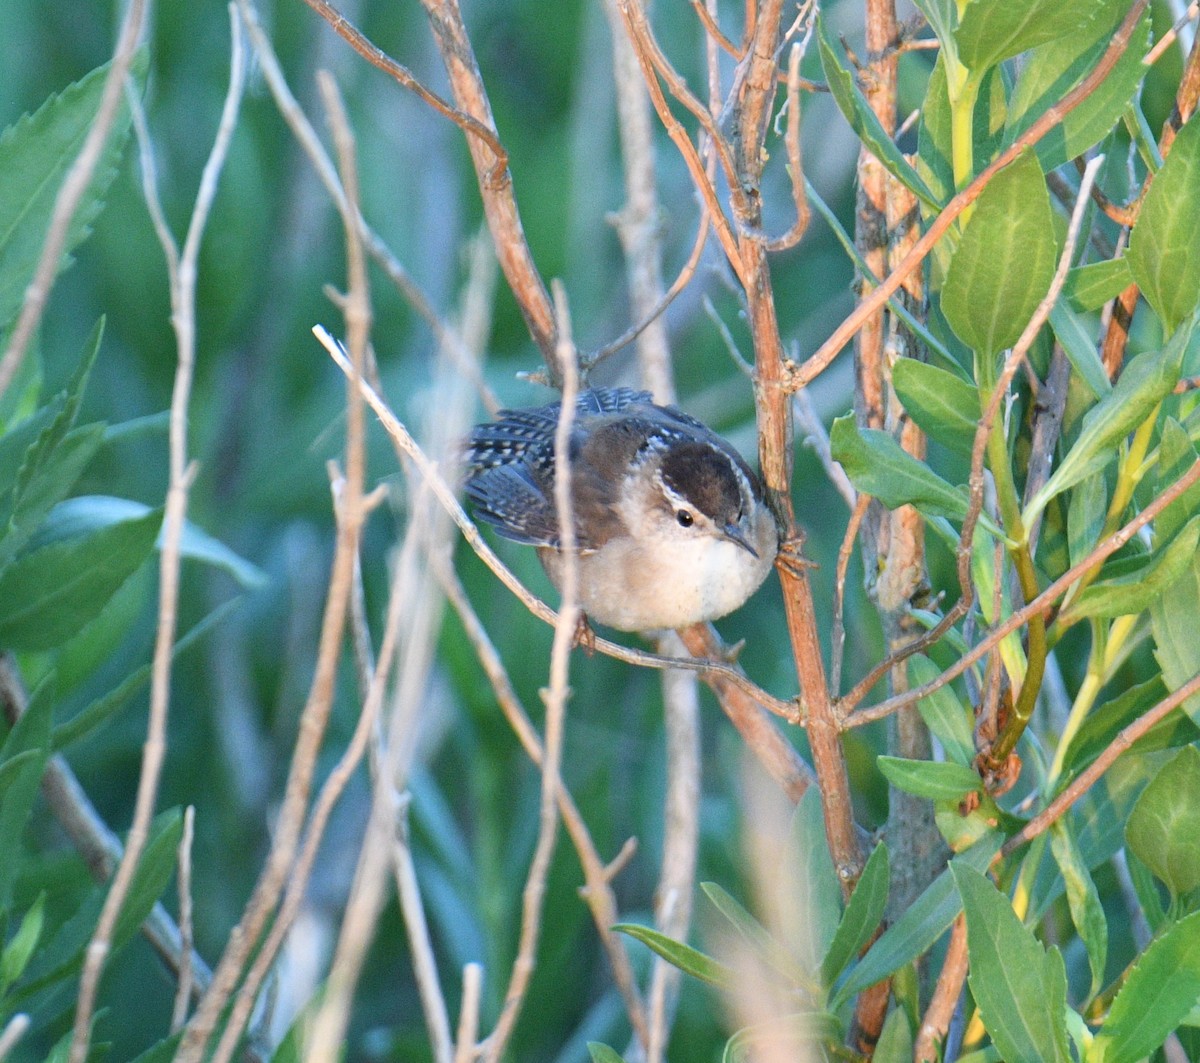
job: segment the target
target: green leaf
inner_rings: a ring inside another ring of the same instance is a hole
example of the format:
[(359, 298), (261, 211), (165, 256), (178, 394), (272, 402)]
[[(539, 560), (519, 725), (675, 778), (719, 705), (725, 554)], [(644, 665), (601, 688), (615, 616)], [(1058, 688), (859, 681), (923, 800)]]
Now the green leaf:
[(943, 763), (881, 756), (876, 759), (880, 770), (893, 786), (920, 797), (941, 801), (957, 801), (969, 793), (981, 790), (982, 782), (980, 776), (966, 766), (950, 762)]
[[(143, 503), (117, 497), (92, 495), (68, 499), (53, 508), (34, 542), (40, 546), (64, 539), (87, 535), (114, 525), (146, 517), (152, 510)], [(259, 589), (269, 581), (262, 570), (190, 522), (185, 522), (180, 544), (181, 557), (197, 560), (226, 571), (246, 589)]]
[(931, 438), (959, 454), (970, 456), (979, 417), (980, 403), (978, 389), (954, 374), (925, 362), (910, 358), (900, 358), (894, 364), (892, 378), (893, 386), (905, 409), (920, 428)]
[(844, 1026), (837, 1016), (822, 1011), (803, 1011), (779, 1016), (769, 1021), (740, 1029), (729, 1039), (721, 1058), (723, 1063), (758, 1063), (765, 1059), (811, 1059), (815, 1049), (820, 1044), (835, 1044), (843, 1040), (845, 1035)]
[(867, 943), (878, 928), (885, 912), (890, 884), (890, 871), (886, 844), (880, 843), (873, 849), (846, 907), (822, 964), (821, 975), (824, 986), (831, 986)]
[(1186, 746), (1153, 776), (1133, 807), (1125, 827), (1126, 844), (1137, 856), (1168, 888), (1173, 896), (1180, 897), (1200, 886), (1200, 751), (1193, 746)]
[[(940, 742), (947, 756), (956, 763), (968, 767), (973, 763), (975, 756), (974, 741), (969, 713), (950, 686), (946, 685), (918, 701), (918, 711), (931, 732)], [(942, 672), (933, 661), (921, 654), (909, 659), (908, 668), (910, 688), (922, 686), (937, 679)]]
[(736, 984), (736, 975), (731, 969), (693, 948), (651, 928), (635, 924), (622, 923), (614, 925), (611, 929), (625, 934), (643, 943), (658, 955), (683, 972), (715, 986), (727, 988)]
[(1106, 479), (1102, 471), (1098, 471), (1085, 478), (1071, 493), (1068, 506), (1068, 548), (1069, 560), (1072, 566), (1082, 561), (1096, 546), (1107, 515), (1108, 499)]
[(817, 25), (819, 49), (826, 79), (832, 96), (857, 136), (892, 176), (936, 211), (941, 205), (932, 192), (883, 128), (858, 86), (843, 47), (829, 28), (827, 19), (819, 16)]
[(1107, 954), (1108, 932), (1106, 919), (1100, 898), (1089, 870), (1065, 822), (1061, 820), (1052, 826), (1050, 840), (1054, 857), (1064, 880), (1065, 890), (1072, 921), (1087, 952), (1092, 978), (1088, 999), (1094, 997), (1102, 988)]
[(136, 1057), (131, 1063), (170, 1063), (175, 1057), (178, 1047), (183, 1035), (181, 1031), (160, 1041)]
[(1200, 995), (1200, 913), (1192, 913), (1170, 927), (1163, 935), (1152, 942), (1137, 961), (1116, 997), (1094, 1044), (1095, 1058), (1106, 1063), (1135, 1063), (1153, 1053), (1191, 1010)]
[(793, 815), (782, 868), (787, 894), (793, 898), (799, 914), (798, 925), (806, 932), (802, 939), (791, 943), (799, 955), (806, 970), (816, 972), (829, 949), (842, 913), (842, 899), (841, 888), (828, 847), (819, 789), (810, 785), (801, 798)]
[(1140, 613), (1147, 609), (1175, 583), (1193, 563), (1200, 540), (1200, 517), (1196, 517), (1164, 548), (1151, 555), (1134, 558), (1120, 575), (1094, 582), (1059, 616), (1065, 625), (1086, 617), (1113, 617)]
[[(952, 160), (953, 142), (953, 121), (945, 71), (946, 57), (939, 52), (927, 84), (918, 135), (918, 168), (939, 198), (947, 199), (955, 191)], [(1001, 147), (1007, 114), (1005, 82), (999, 70), (989, 70), (981, 76), (971, 118), (972, 158), (978, 163), (992, 159)], [(935, 256), (940, 257), (943, 239), (935, 249)]]
[[(1187, 472), (1200, 456), (1183, 426), (1173, 418), (1166, 417), (1162, 426), (1155, 480), (1155, 495), (1161, 494)], [(1192, 486), (1162, 511), (1154, 521), (1154, 540), (1156, 544), (1170, 541), (1177, 533), (1200, 509), (1200, 482)]]
[[(152, 662), (148, 662), (131, 673), (109, 692), (91, 702), (83, 709), (53, 730), (52, 750), (58, 752), (98, 730), (114, 718), (117, 714), (149, 680), (152, 672)], [(173, 650), (173, 659), (195, 644), (231, 612), (236, 604), (235, 599), (217, 607), (178, 639)]]
[(910, 503), (923, 514), (932, 517), (943, 516), (962, 520), (968, 511), (965, 491), (950, 485), (925, 464), (903, 450), (889, 433), (872, 429), (859, 430), (852, 414), (834, 420), (830, 436), (832, 453), (857, 489), (876, 498), (890, 510)]
[(1117, 459), (1117, 445), (1150, 415), (1161, 400), (1171, 393), (1179, 379), (1184, 355), (1192, 329), (1190, 323), (1175, 333), (1162, 351), (1142, 354), (1129, 362), (1112, 390), (1085, 415), (1078, 438), (1049, 480), (1030, 502), (1024, 515), (1027, 527), (1052, 498)]
[(152, 822), (147, 841), (113, 932), (113, 949), (119, 949), (135, 935), (167, 888), (176, 866), (178, 848), (183, 830), (183, 815), (179, 807), (162, 811)]
[(1065, 36), (1086, 34), (1088, 23), (1100, 16), (1106, 7), (1104, 0), (1080, 0), (1066, 5), (1057, 0), (972, 0), (966, 6), (954, 35), (960, 61), (972, 70), (982, 70), (1037, 46)]
[(44, 923), (45, 893), (39, 895), (33, 906), (26, 912), (16, 933), (0, 953), (0, 999), (2, 999), (9, 986), (13, 985), (22, 975), (40, 939)]
[[(108, 66), (97, 69), (49, 99), (34, 114), (24, 116), (0, 135), (0, 172), (5, 176), (0, 188), (0, 329), (15, 317), (37, 265), (57, 194), (95, 119)], [(71, 252), (87, 237), (116, 171), (130, 128), (129, 108), (123, 104), (89, 186), (70, 223), (59, 269), (69, 265)], [(136, 75), (144, 80), (146, 61), (144, 51), (137, 64)]]
[(950, 866), (963, 902), (966, 919), (971, 988), (985, 1027), (1006, 1063), (1070, 1063), (1064, 1019), (1066, 1004), (1066, 976), (1061, 954), (1055, 949), (1046, 952), (1015, 914), (1010, 903), (983, 875), (971, 868)]
[[(951, 871), (947, 869), (918, 897), (900, 917), (872, 946), (852, 971), (837, 993), (831, 1005), (833, 1011), (856, 994), (880, 981), (926, 952), (949, 927), (963, 907)], [(979, 870), (986, 869), (1003, 841), (1002, 837), (996, 832), (968, 851), (950, 861), (950, 868), (965, 866)]]
[(1050, 326), (1076, 372), (1096, 398), (1101, 398), (1111, 393), (1112, 385), (1104, 368), (1100, 354), (1094, 342), (1077, 317), (1063, 301), (1059, 299), (1051, 310), (1049, 318)]
[(1200, 301), (1200, 213), (1193, 208), (1200, 199), (1200, 120), (1187, 122), (1179, 132), (1161, 169), (1154, 177), (1131, 235), (1127, 257), (1131, 270), (1143, 293), (1163, 323), (1165, 331), (1172, 332), (1191, 316)]
[[(1161, 678), (1157, 677), (1124, 690), (1111, 700), (1090, 713), (1072, 741), (1064, 760), (1064, 779), (1082, 770), (1110, 745), (1120, 731), (1144, 714), (1168, 694)], [(1200, 730), (1181, 709), (1172, 713), (1153, 727), (1129, 748), (1128, 754), (1136, 755), (1161, 749), (1181, 746), (1200, 739)]]
[(1086, 264), (1072, 268), (1068, 272), (1063, 292), (1073, 309), (1079, 312), (1088, 312), (1097, 310), (1115, 298), (1133, 282), (1133, 276), (1126, 258), (1122, 257)]
[(32, 753), (0, 793), (0, 852), (6, 855), (0, 861), (0, 913), (10, 908), (14, 883), (21, 869), (22, 862), (17, 855), (22, 851), (21, 836), (30, 817), (46, 761), (49, 757), (53, 707), (55, 699), (53, 676), (49, 675), (31, 693), (24, 713), (13, 726), (0, 749), (0, 766), (24, 754)]
[(162, 516), (160, 509), (140, 518), (112, 525), (80, 540), (76, 539), (55, 542), (26, 553), (0, 574), (0, 646), (33, 650), (50, 649), (68, 639), (102, 610), (105, 604), (152, 552)]
[(795, 957), (733, 897), (715, 882), (703, 882), (700, 887), (714, 906), (731, 924), (740, 936), (760, 959), (793, 982), (811, 982), (813, 972), (803, 970)]
[(948, 46), (953, 47), (954, 42), (953, 31), (957, 21), (957, 12), (955, 7), (954, 0), (914, 0), (914, 5), (926, 18), (938, 39), (944, 47)]
[(1015, 343), (1050, 286), (1058, 255), (1058, 246), (1048, 194), (1040, 166), (1032, 152), (1026, 151), (994, 177), (982, 192), (952, 258), (942, 290), (942, 310), (957, 335), (979, 355), (990, 356)]
[(895, 1006), (889, 1011), (882, 1028), (873, 1056), (874, 1063), (912, 1063), (914, 1048), (913, 1031), (904, 1007)]
[[(1092, 8), (1100, 13), (1085, 23), (1086, 15), (1076, 15), (1080, 22), (1066, 35), (1038, 47), (1024, 60), (1010, 103), (1004, 146), (1008, 146), (1088, 75), (1097, 64), (1129, 7), (1126, 0), (1102, 0)], [(1150, 20), (1148, 12), (1135, 30), (1130, 44), (1100, 85), (1033, 147), (1044, 170), (1048, 172), (1081, 154), (1105, 137), (1120, 119), (1145, 74), (1141, 61), (1148, 45)], [(1072, 5), (1073, 13), (1081, 9)]]
[(601, 1043), (595, 1042), (588, 1042), (587, 1046), (591, 1059), (592, 1063), (624, 1063), (624, 1061), (618, 1053), (610, 1047)]
[[(1196, 604), (1200, 599), (1200, 556), (1196, 556), (1189, 567), (1150, 606), (1151, 630), (1155, 646), (1155, 657), (1162, 671), (1162, 677), (1169, 690), (1176, 691), (1200, 671), (1200, 638), (1197, 638)], [(1184, 704), (1184, 709), (1194, 721), (1200, 722), (1200, 694), (1188, 699)]]

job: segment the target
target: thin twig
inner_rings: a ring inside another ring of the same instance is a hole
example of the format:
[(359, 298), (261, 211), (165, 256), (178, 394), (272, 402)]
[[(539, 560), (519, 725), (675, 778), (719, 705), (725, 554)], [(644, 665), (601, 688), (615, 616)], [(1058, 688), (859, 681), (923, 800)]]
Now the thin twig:
[[(857, 497), (839, 550), (836, 570), (831, 637), (831, 653), (830, 688), (835, 694), (840, 689), (844, 655), (845, 632), (844, 621), (845, 586), (848, 567), (858, 533), (871, 501), (870, 496), (864, 494)], [(808, 395), (807, 390), (798, 395)]]
[(579, 385), (577, 363), (565, 294), (560, 282), (552, 284), (559, 341), (556, 359), (562, 374), (562, 398), (555, 438), (555, 472), (554, 495), (562, 564), (559, 575), (562, 600), (552, 642), (548, 687), (541, 692), (546, 714), (538, 835), (522, 895), (522, 910), (518, 946), (501, 1011), (493, 1031), (483, 1043), (482, 1057), (490, 1063), (498, 1063), (504, 1054), (524, 1002), (536, 963), (536, 951), (541, 932), (542, 904), (557, 835), (561, 761), (566, 705), (569, 695), (569, 659), (582, 613), (579, 605), (577, 540), (571, 491), (570, 444)]
[(801, 80), (799, 71), (807, 40), (807, 35), (804, 43), (798, 42), (791, 46), (787, 79), (787, 123), (785, 142), (788, 159), (788, 170), (796, 214), (796, 219), (787, 232), (766, 242), (766, 249), (771, 252), (786, 250), (798, 244), (807, 230), (811, 217), (811, 212), (806, 195), (800, 136), (801, 128), (801, 107), (800, 102)]
[[(150, 712), (133, 817), (122, 858), (89, 943), (81, 979), (69, 1058), (71, 1063), (84, 1063), (90, 1046), (92, 1019), (100, 978), (111, 944), (111, 938), (148, 838), (166, 746), (166, 732), (171, 670), (177, 621), (181, 558), (180, 549), (189, 489), (196, 472), (187, 455), (187, 423), (195, 356), (195, 311), (196, 275), (200, 242), (237, 119), (244, 87), (245, 59), (240, 20), (230, 4), (231, 59), (229, 85), (213, 146), (203, 171), (182, 252), (176, 259), (173, 241), (166, 240), (163, 246), (169, 272), (173, 328), (176, 336), (177, 364), (171, 404), (169, 434), (169, 479), (160, 551), (160, 586), (157, 629), (151, 674)], [(148, 200), (156, 194), (152, 184), (146, 191)], [(149, 154), (149, 146), (143, 141), (143, 154)]]
[(1142, 60), (1143, 65), (1147, 67), (1153, 66), (1161, 56), (1174, 42), (1184, 27), (1200, 13), (1200, 0), (1194, 0), (1167, 32), (1158, 40)]
[(61, 262), (72, 220), (87, 189), (117, 117), (125, 84), (147, 15), (149, 0), (130, 0), (103, 86), (99, 106), (82, 145), (57, 192), (46, 234), (33, 276), (25, 291), (20, 311), (10, 334), (8, 344), (0, 361), (0, 397), (6, 392), (17, 372), (40, 321)]
[(793, 395), (793, 410), (802, 441), (812, 449), (820, 461), (826, 475), (849, 509), (854, 510), (858, 504), (859, 496), (841, 464), (833, 459), (829, 436), (813, 403), (809, 389), (805, 389)]
[[(100, 816), (62, 754), (54, 754), (49, 758), (41, 780), (41, 790), (49, 809), (96, 881), (103, 884), (109, 881), (121, 858), (124, 846)], [(184, 966), (181, 931), (163, 905), (158, 901), (142, 926), (142, 933), (170, 970), (178, 977)], [(0, 711), (11, 724), (27, 711), (28, 696), (15, 664), (7, 654), (0, 654)], [(193, 996), (207, 989), (212, 976), (205, 961), (194, 950), (187, 961), (193, 972)]]
[(192, 913), (193, 909), (192, 886), (192, 848), (194, 833), (195, 808), (189, 804), (184, 811), (183, 830), (178, 849), (178, 873), (179, 923), (182, 946), (182, 962), (172, 1012), (171, 1028), (172, 1033), (179, 1031), (185, 1023), (192, 990), (193, 975), (191, 962), (192, 950)]
[(30, 1027), (31, 1023), (30, 1016), (24, 1013), (18, 1013), (11, 1018), (0, 1034), (0, 1061), (3, 1061), (18, 1043)]
[[(648, 1026), (644, 1008), (624, 943), (610, 928), (619, 921), (617, 902), (610, 883), (616, 872), (600, 858), (585, 822), (565, 785), (559, 789), (559, 812), (577, 854), (584, 877), (584, 885), (580, 891), (592, 914), (597, 931), (608, 955), (615, 982), (622, 996), (635, 1034), (644, 1045), (649, 1042)], [(431, 566), (448, 600), (457, 613), (495, 694), (498, 705), (531, 761), (540, 768), (543, 757), (543, 745), (534, 725), (520, 703), (497, 650), (465, 592), (445, 553), (437, 552), (430, 556)]]
[(860, 708), (844, 718), (844, 727), (856, 727), (885, 717), (907, 705), (915, 703), (940, 689), (966, 671), (984, 656), (1008, 634), (1024, 625), (1032, 615), (1045, 611), (1083, 575), (1097, 566), (1127, 543), (1165, 508), (1200, 480), (1200, 458), (1183, 475), (1151, 502), (1135, 517), (1124, 526), (1102, 541), (1084, 558), (1065, 573), (1032, 601), (1015, 612), (935, 679), (924, 685), (869, 707)]
[(1017, 848), (1037, 837), (1065, 814), (1109, 768), (1141, 737), (1155, 725), (1200, 691), (1200, 672), (1122, 730), (1088, 766), (1079, 773), (1047, 807), (1028, 821), (1022, 829), (1005, 843), (1001, 850), (1001, 856), (1007, 856)]
[[(290, 90), (269, 39), (263, 29), (251, 0), (238, 0), (239, 7), (262, 74), (282, 116), (313, 167), (316, 176), (340, 210), (345, 209), (345, 194), (335, 168), (314, 129)], [(356, 221), (367, 251), (430, 329), (442, 348), (451, 351), (462, 370), (473, 383), (487, 409), (494, 414), (500, 407), (499, 402), (480, 374), (456, 329), (440, 317), (429, 299), (384, 242), (359, 213)]]
[[(347, 397), (346, 480), (318, 645), (314, 673), (299, 723), (298, 732), (270, 851), (254, 890), (230, 936), (208, 992), (186, 1028), (175, 1063), (198, 1063), (220, 1016), (277, 905), (292, 869), (307, 809), (318, 754), (331, 711), (347, 610), (365, 510), (362, 502), (365, 473), (365, 450), (359, 396), (369, 323), (369, 311), (362, 311), (366, 298), (357, 296), (353, 276), (347, 306), (347, 323), (352, 352), (345, 371), (349, 379)], [(365, 270), (351, 265), (351, 271), (365, 286)], [(348, 251), (355, 246), (351, 234), (359, 230), (351, 225), (347, 234)]]
[(931, 1001), (922, 1020), (915, 1046), (914, 1059), (917, 1063), (936, 1063), (942, 1058), (940, 1049), (944, 1042), (966, 978), (968, 963), (966, 925), (964, 916), (960, 913), (953, 925), (949, 944)]
[(473, 1063), (477, 1035), (483, 974), (483, 967), (477, 963), (468, 963), (463, 968), (462, 992), (453, 1063)]
[(791, 385), (797, 389), (807, 385), (824, 371), (867, 319), (878, 310), (924, 260), (937, 242), (964, 210), (973, 203), (998, 172), (1012, 162), (1026, 149), (1037, 143), (1100, 86), (1129, 45), (1133, 32), (1150, 0), (1134, 0), (1132, 7), (1112, 37), (1104, 54), (1087, 76), (1056, 105), (1049, 108), (1019, 137), (961, 192), (955, 195), (904, 259), (855, 309), (810, 358), (797, 369)]

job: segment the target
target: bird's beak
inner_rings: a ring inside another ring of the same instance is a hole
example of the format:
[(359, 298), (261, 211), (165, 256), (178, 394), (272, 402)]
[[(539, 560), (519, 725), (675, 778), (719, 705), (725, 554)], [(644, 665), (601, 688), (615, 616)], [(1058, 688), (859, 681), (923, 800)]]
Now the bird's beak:
[(753, 547), (738, 524), (731, 522), (726, 524), (722, 530), (722, 535), (729, 540), (742, 547), (756, 559), (759, 557), (758, 551)]

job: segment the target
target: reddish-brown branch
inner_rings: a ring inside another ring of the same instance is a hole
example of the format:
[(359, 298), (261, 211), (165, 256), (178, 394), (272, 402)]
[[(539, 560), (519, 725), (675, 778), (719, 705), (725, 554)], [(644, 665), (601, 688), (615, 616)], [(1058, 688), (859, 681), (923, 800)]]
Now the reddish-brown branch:
[(1155, 725), (1200, 691), (1200, 672), (1120, 732), (1095, 760), (1077, 776), (1046, 808), (1031, 819), (1022, 830), (1008, 840), (1001, 850), (1001, 855), (1006, 856), (1022, 845), (1040, 835), (1065, 814), (1118, 758)]
[(974, 202), (997, 173), (1012, 162), (1026, 149), (1037, 143), (1096, 89), (1108, 75), (1129, 45), (1134, 30), (1150, 0), (1136, 0), (1111, 40), (1104, 54), (1090, 73), (1055, 106), (1051, 107), (962, 191), (953, 197), (904, 259), (870, 296), (863, 300), (816, 352), (792, 374), (792, 387), (797, 388), (808, 385), (827, 368), (842, 349), (870, 317), (897, 291), (911, 273), (919, 267), (937, 242), (963, 211)]
[[(562, 371), (556, 360), (557, 331), (549, 294), (535, 264), (523, 228), (505, 155), (475, 135), (466, 138), (499, 263), (555, 384), (561, 383)], [(463, 20), (458, 0), (422, 0), (459, 109), (493, 134), (493, 140), (498, 140), (490, 103)]]
[(922, 1021), (915, 1046), (914, 1059), (919, 1063), (935, 1063), (942, 1058), (940, 1049), (943, 1044), (967, 974), (968, 960), (965, 917), (961, 913), (954, 922), (947, 952), (932, 999)]
[(844, 727), (856, 727), (882, 718), (937, 691), (960, 675), (981, 659), (1009, 633), (1021, 627), (1036, 613), (1044, 612), (1084, 574), (1093, 569), (1126, 544), (1172, 502), (1200, 480), (1200, 458), (1185, 473), (1150, 503), (1130, 522), (1100, 543), (1085, 557), (1034, 599), (992, 630), (988, 636), (966, 653), (934, 680), (922, 686), (869, 707), (857, 710), (844, 718)]

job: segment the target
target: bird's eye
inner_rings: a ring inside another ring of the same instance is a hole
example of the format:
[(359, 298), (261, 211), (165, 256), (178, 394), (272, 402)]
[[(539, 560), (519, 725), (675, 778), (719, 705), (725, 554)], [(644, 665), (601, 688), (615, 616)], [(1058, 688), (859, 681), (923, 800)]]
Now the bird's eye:
[(676, 514), (676, 519), (680, 526), (686, 528), (691, 527), (694, 523), (694, 518), (691, 513), (683, 509), (679, 509)]

